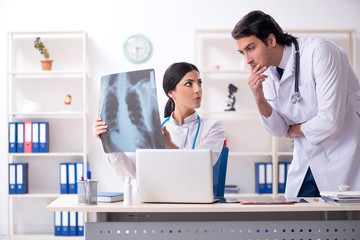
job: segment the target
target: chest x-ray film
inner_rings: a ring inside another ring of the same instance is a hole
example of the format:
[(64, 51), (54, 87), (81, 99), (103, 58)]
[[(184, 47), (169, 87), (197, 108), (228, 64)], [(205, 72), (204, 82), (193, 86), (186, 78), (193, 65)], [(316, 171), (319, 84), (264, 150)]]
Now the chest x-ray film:
[(108, 127), (107, 132), (100, 135), (105, 153), (118, 152), (134, 152), (138, 149), (160, 149), (164, 148), (164, 142), (161, 130), (161, 126), (157, 100), (155, 76), (153, 69), (119, 73), (104, 76), (101, 78), (100, 107), (100, 116)]

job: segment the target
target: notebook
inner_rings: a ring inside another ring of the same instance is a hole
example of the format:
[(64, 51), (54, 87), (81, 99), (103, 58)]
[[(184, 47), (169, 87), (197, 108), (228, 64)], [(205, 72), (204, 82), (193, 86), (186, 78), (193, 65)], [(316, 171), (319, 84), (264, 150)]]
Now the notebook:
[(136, 175), (139, 193), (139, 201), (145, 202), (180, 203), (210, 203), (214, 202), (213, 187), (213, 171), (211, 151), (203, 149), (199, 150), (173, 149), (140, 149), (136, 151)]

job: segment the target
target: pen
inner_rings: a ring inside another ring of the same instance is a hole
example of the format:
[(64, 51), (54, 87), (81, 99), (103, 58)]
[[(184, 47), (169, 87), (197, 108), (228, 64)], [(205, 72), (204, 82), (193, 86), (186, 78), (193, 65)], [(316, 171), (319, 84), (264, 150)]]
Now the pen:
[(90, 186), (91, 176), (91, 171), (87, 171), (87, 179), (85, 183), (86, 185), (85, 194), (85, 198), (88, 203), (90, 203), (91, 197), (91, 192), (90, 192), (91, 190), (89, 184)]

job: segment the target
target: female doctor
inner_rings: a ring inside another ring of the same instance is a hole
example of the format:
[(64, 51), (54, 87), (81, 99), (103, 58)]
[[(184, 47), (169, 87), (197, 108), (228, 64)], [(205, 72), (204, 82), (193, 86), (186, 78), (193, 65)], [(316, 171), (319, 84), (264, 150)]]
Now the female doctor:
[[(169, 98), (165, 108), (164, 120), (162, 124), (163, 134), (166, 149), (210, 149), (212, 152), (213, 166), (219, 158), (226, 136), (225, 129), (221, 121), (202, 118), (194, 111), (201, 106), (202, 94), (202, 81), (197, 67), (192, 64), (184, 62), (181, 62), (170, 65), (163, 76), (163, 88), (166, 94)], [(107, 159), (114, 168), (116, 172), (119, 176), (128, 176), (135, 179), (136, 171), (135, 167), (136, 165), (135, 153), (127, 153), (120, 152), (108, 154)], [(107, 126), (100, 117), (96, 117), (93, 132), (95, 136), (100, 137), (100, 134), (106, 132)]]
[(272, 17), (260, 11), (255, 11), (248, 14), (240, 20), (232, 31), (232, 35), (236, 42), (239, 52), (243, 54), (252, 71), (248, 80), (248, 84), (252, 91), (260, 114), (262, 123), (266, 130), (276, 137), (285, 137), (294, 138), (294, 146), (293, 159), (288, 174), (285, 196), (319, 196), (319, 191), (337, 190), (338, 185), (349, 185), (351, 190), (360, 190), (360, 89), (359, 82), (344, 51), (326, 39), (314, 36), (295, 37), (284, 32)]

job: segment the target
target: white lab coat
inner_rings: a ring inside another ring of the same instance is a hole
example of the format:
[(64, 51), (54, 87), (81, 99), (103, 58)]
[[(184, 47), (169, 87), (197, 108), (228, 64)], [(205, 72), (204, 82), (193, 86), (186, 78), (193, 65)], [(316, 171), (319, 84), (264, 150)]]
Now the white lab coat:
[[(195, 149), (210, 149), (212, 152), (212, 156), (213, 166), (219, 158), (222, 149), (225, 138), (226, 138), (225, 129), (221, 121), (202, 118), (200, 116), (200, 126), (197, 138), (195, 144)], [(182, 125), (178, 125), (175, 120), (171, 117), (164, 125), (171, 136), (173, 142), (181, 149), (192, 149), (193, 143), (198, 126), (198, 115), (195, 113), (185, 119), (185, 123)], [(120, 152), (118, 153), (111, 153), (107, 155), (107, 160), (115, 170), (118, 176), (128, 176), (135, 179), (136, 173), (136, 162), (135, 153), (126, 153)]]
[(293, 160), (289, 170), (288, 175), (285, 196), (297, 196), (309, 166), (320, 191), (331, 190), (337, 190), (337, 186), (343, 184), (349, 185), (351, 190), (360, 190), (360, 89), (359, 82), (352, 68), (344, 51), (325, 39), (311, 35), (298, 38), (300, 53), (299, 89), (302, 97), (301, 103), (291, 104), (291, 97), (294, 92), (295, 50), (294, 43), (291, 47), (286, 47), (279, 67), (285, 69), (281, 82), (274, 67), (269, 67), (265, 73), (269, 78), (262, 84), (266, 99), (275, 99), (273, 80), (277, 94), (276, 101), (268, 101), (273, 109), (271, 116), (267, 118), (261, 116), (261, 120), (266, 130), (275, 136), (282, 137), (287, 133), (289, 125), (301, 123), (301, 129), (305, 136), (294, 140), (294, 147)]

